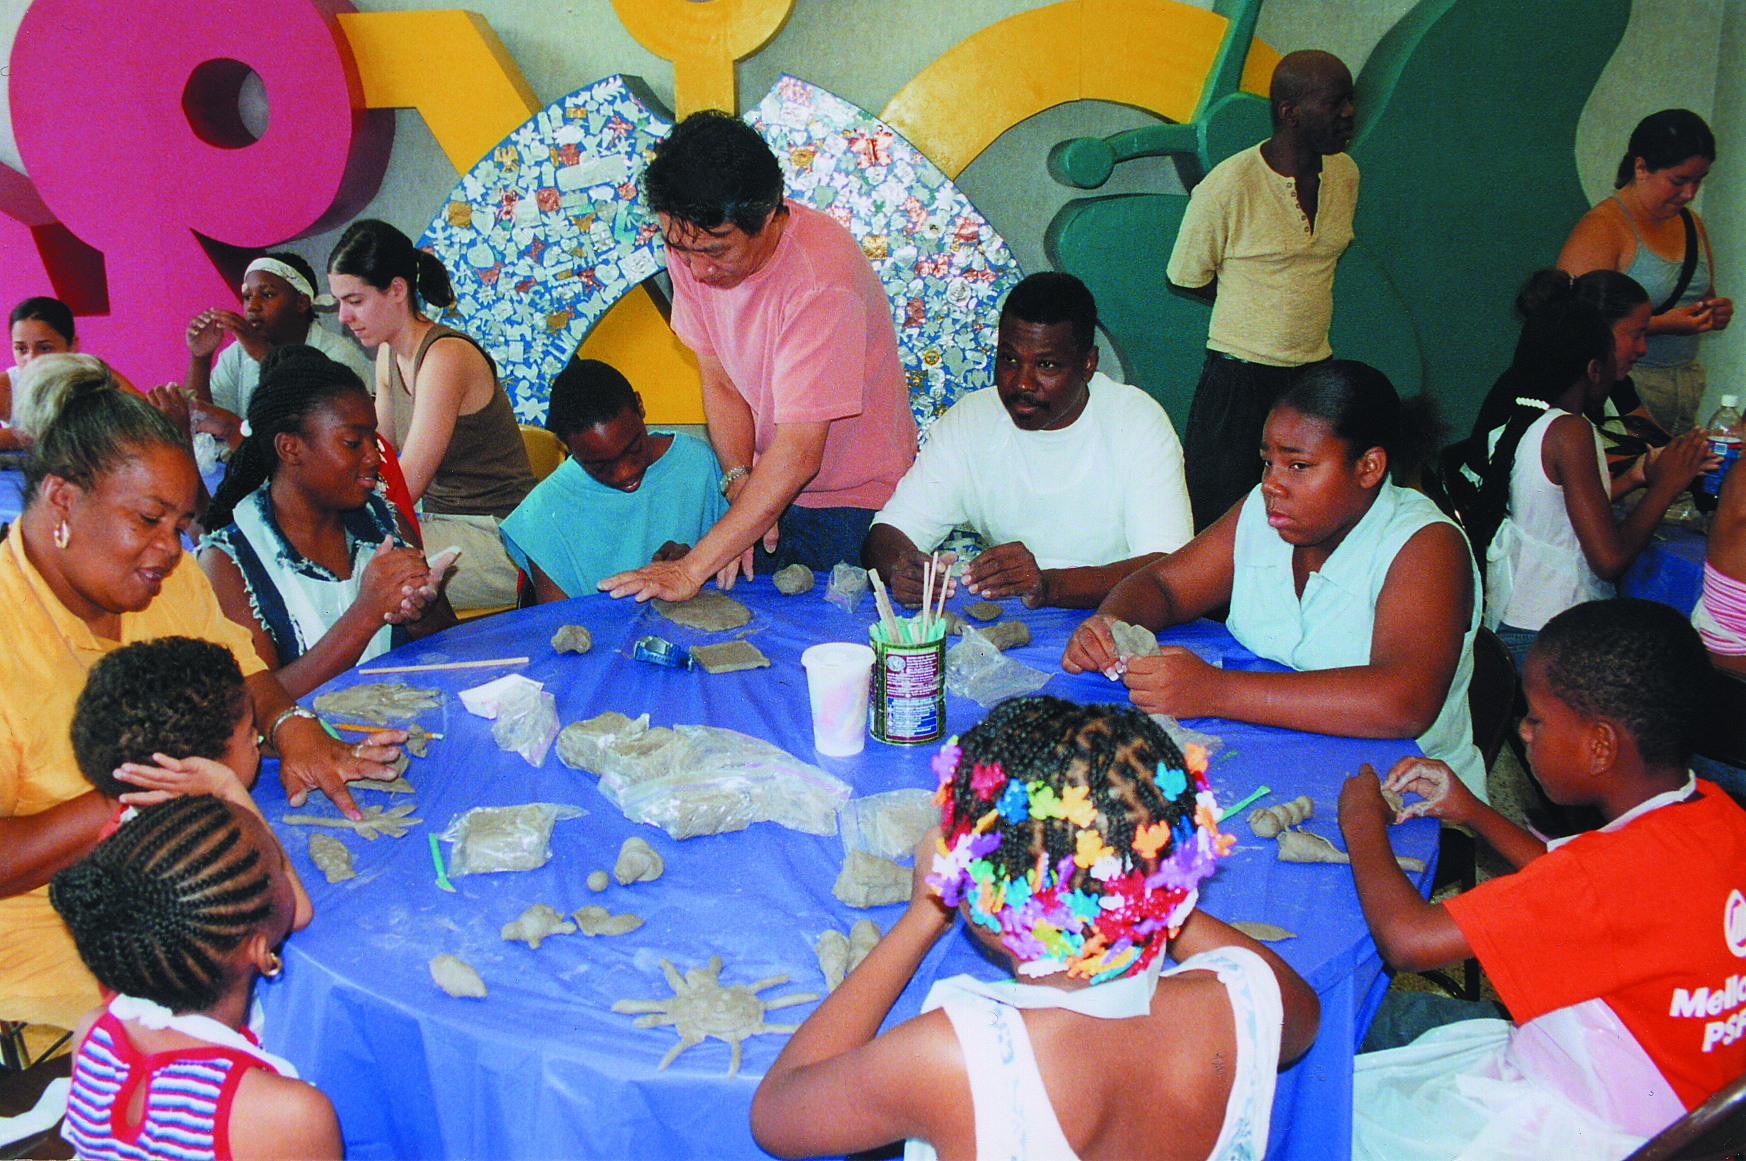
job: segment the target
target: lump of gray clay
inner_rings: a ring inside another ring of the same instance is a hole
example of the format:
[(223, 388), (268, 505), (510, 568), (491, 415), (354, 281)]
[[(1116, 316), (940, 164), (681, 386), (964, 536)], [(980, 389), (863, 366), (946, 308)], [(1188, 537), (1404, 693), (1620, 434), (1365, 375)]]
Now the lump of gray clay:
[(630, 913), (611, 915), (606, 908), (598, 905), (587, 905), (572, 913), (576, 930), (587, 936), (613, 936), (627, 933), (640, 927), (645, 922), (642, 918)]
[(595, 870), (587, 876), (586, 884), (590, 890), (597, 893), (602, 892), (607, 888), (609, 881), (609, 875), (603, 870)]
[(981, 631), (983, 635), (999, 652), (1029, 644), (1032, 639), (1028, 626), (1023, 621), (1011, 620), (996, 624)]
[(515, 920), (501, 927), (501, 936), (506, 941), (525, 941), (531, 949), (537, 950), (543, 940), (552, 935), (574, 933), (578, 930), (575, 924), (561, 918), (554, 908), (547, 904), (536, 904), (529, 907)]
[(552, 648), (558, 653), (571, 652), (581, 654), (589, 651), (591, 647), (591, 637), (587, 629), (580, 625), (564, 625), (559, 628), (551, 639)]
[(323, 874), (329, 884), (356, 878), (349, 849), (337, 839), (327, 835), (317, 833), (310, 835), (308, 845), (310, 859)]
[(429, 971), (434, 982), (449, 995), (458, 998), (484, 998), (487, 994), (486, 986), (474, 968), (456, 956), (442, 952), (429, 961)]
[(1156, 634), (1143, 627), (1120, 621), (1116, 621), (1109, 624), (1109, 630), (1119, 656), (1124, 657), (1153, 655), (1159, 653), (1159, 648)]
[(852, 850), (847, 854), (838, 878), (833, 887), (833, 894), (847, 905), (859, 908), (877, 907), (909, 899), (912, 883), (912, 872), (910, 868), (860, 850)]
[(962, 611), (966, 614), (980, 621), (986, 622), (991, 621), (999, 617), (1001, 613), (1001, 608), (997, 603), (986, 601), (980, 601), (965, 606)]
[(772, 579), (775, 588), (782, 594), (791, 596), (807, 592), (814, 587), (816, 579), (813, 571), (802, 564), (796, 563), (774, 572)]
[(664, 872), (664, 862), (641, 836), (633, 836), (626, 839), (622, 845), (613, 870), (614, 879), (621, 885), (627, 885), (633, 882), (654, 880)]

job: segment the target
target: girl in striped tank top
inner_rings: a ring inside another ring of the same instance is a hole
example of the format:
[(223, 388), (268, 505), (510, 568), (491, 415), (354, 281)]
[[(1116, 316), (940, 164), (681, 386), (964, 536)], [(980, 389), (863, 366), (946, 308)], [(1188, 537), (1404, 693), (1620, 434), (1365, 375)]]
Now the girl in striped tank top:
[(83, 1158), (137, 1161), (198, 1159), (337, 1158), (344, 1154), (332, 1104), (319, 1090), (300, 1080), (291, 1064), (263, 1051), (244, 1027), (256, 975), (279, 973), (278, 947), (292, 928), (296, 904), (286, 856), (258, 814), (212, 796), (183, 796), (144, 808), (80, 862), (59, 872), (50, 883), (50, 900), (70, 929), (82, 960), (106, 990), (117, 993), (109, 1004), (85, 1019), (80, 1027), (63, 1134)]

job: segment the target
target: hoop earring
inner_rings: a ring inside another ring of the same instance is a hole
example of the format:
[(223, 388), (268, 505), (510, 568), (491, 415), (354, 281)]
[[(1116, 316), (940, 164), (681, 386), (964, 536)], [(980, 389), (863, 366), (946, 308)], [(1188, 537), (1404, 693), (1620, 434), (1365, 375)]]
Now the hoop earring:
[(283, 968), (282, 960), (277, 952), (269, 952), (269, 961), (267, 969), (261, 973), (268, 979), (279, 977)]
[(67, 523), (63, 518), (57, 525), (53, 534), (53, 543), (57, 549), (65, 550), (70, 542), (70, 531)]

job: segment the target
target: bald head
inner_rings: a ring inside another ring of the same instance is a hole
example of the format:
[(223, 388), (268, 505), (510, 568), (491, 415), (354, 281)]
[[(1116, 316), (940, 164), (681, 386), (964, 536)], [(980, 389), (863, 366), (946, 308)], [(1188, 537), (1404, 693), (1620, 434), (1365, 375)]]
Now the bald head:
[(1291, 134), (1319, 153), (1336, 153), (1344, 149), (1351, 136), (1353, 82), (1349, 70), (1336, 56), (1321, 50), (1299, 50), (1284, 56), (1272, 74), (1269, 95), (1274, 135)]

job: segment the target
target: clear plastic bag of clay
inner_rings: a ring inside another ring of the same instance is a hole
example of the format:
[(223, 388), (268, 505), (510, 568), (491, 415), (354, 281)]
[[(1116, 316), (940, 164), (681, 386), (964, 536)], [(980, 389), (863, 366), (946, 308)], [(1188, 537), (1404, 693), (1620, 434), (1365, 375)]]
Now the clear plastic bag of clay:
[(518, 687), (502, 702), (492, 726), (492, 735), (502, 750), (519, 754), (534, 767), (540, 766), (559, 730), (553, 694), (531, 686)]
[(896, 860), (913, 854), (916, 844), (929, 828), (940, 823), (940, 810), (933, 800), (933, 792), (922, 789), (902, 789), (852, 799), (839, 810), (839, 827), (845, 851), (861, 850), (886, 859)]
[(439, 838), (454, 844), (449, 860), (449, 875), (454, 876), (482, 873), (529, 870), (543, 866), (551, 857), (549, 841), (554, 822), (577, 817), (587, 813), (581, 808), (568, 804), (528, 803), (521, 805), (473, 808), (455, 817)]
[(976, 701), (983, 706), (990, 706), (1007, 698), (1033, 693), (1047, 682), (1051, 675), (1002, 655), (981, 631), (967, 626), (959, 642), (946, 652), (946, 686), (949, 691)]
[(1217, 753), (1222, 747), (1222, 739), (1218, 736), (1191, 729), (1182, 725), (1173, 716), (1155, 713), (1149, 715), (1171, 738), (1177, 745), (1179, 749), (1191, 744), (1201, 745), (1209, 757)]
[(754, 822), (769, 821), (810, 834), (831, 835), (837, 831), (837, 809), (850, 795), (848, 784), (760, 739), (719, 727), (678, 725), (667, 744), (639, 759), (621, 753), (613, 755), (599, 787), (632, 821), (652, 823), (676, 839), (739, 830)]
[(856, 605), (869, 586), (868, 570), (839, 561), (832, 569), (825, 593), (824, 599), (840, 608), (846, 613), (852, 614)]

